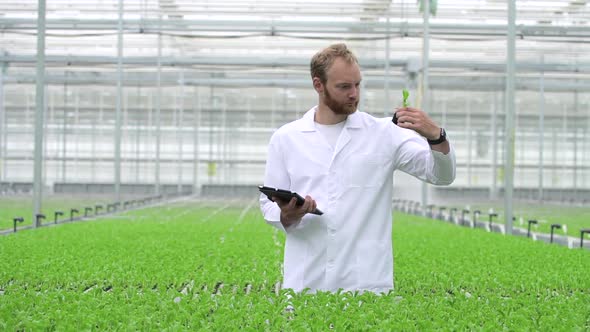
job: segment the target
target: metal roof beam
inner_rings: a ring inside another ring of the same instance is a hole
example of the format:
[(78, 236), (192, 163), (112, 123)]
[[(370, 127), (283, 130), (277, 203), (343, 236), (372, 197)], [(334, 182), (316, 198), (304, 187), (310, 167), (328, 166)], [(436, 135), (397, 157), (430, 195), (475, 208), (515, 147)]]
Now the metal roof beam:
[[(310, 33), (316, 35), (320, 32), (324, 35), (357, 34), (382, 35), (386, 34), (421, 37), (423, 30), (422, 23), (414, 23), (394, 20), (389, 23), (377, 21), (373, 22), (348, 22), (277, 20), (215, 20), (211, 19), (201, 20), (194, 20), (185, 19), (181, 20), (163, 20), (161, 31), (176, 31), (188, 35), (198, 32), (258, 33), (272, 35), (283, 33)], [(432, 23), (430, 27), (432, 35), (494, 36), (504, 38), (507, 25), (503, 24), (466, 24)], [(590, 38), (590, 26), (558, 26), (536, 25), (516, 25), (516, 35), (521, 38), (532, 37), (567, 37)], [(47, 28), (48, 32), (56, 30), (73, 30), (116, 31), (117, 19), (47, 19)], [(158, 32), (157, 28), (159, 23), (157, 19), (124, 19), (123, 24), (123, 30), (128, 31)], [(36, 19), (6, 18), (0, 18), (0, 30), (36, 30)]]
[[(239, 57), (214, 56), (202, 57), (188, 57), (184, 58), (167, 56), (161, 58), (161, 66), (172, 66), (176, 67), (189, 66), (256, 66), (261, 68), (304, 67), (309, 67), (309, 59), (294, 57), (253, 57), (249, 56)], [(533, 63), (528, 62), (516, 62), (517, 72), (561, 72), (590, 73), (590, 62), (573, 63)], [(66, 66), (89, 65), (117, 65), (117, 56), (52, 56), (48, 55), (45, 62), (49, 65)], [(503, 72), (505, 64), (501, 62), (494, 63), (485, 61), (431, 60), (429, 64), (432, 68), (466, 69), (478, 71)], [(19, 55), (5, 54), (0, 56), (0, 62), (26, 64), (33, 64), (37, 61), (35, 55)], [(131, 57), (124, 59), (126, 65), (144, 65), (149, 66), (154, 65), (158, 62), (157, 57)], [(360, 63), (363, 69), (380, 69), (385, 67), (385, 61), (373, 59), (360, 59)], [(406, 67), (413, 59), (390, 59), (389, 66), (394, 67)]]
[[(250, 75), (243, 77), (220, 78), (212, 77), (199, 77), (186, 73), (183, 81), (184, 85), (193, 86), (210, 86), (247, 88), (258, 87), (311, 88), (311, 82), (307, 75), (302, 75), (290, 78), (254, 77)], [(430, 87), (435, 90), (498, 91), (504, 88), (505, 80), (501, 77), (460, 77), (450, 75), (446, 76), (432, 76), (430, 80)], [(62, 84), (66, 83), (74, 85), (115, 85), (117, 80), (116, 73), (76, 73), (76, 75), (47, 74), (46, 79), (46, 84)], [(590, 81), (585, 80), (576, 81), (545, 78), (545, 91), (561, 92), (590, 91)], [(156, 73), (126, 73), (123, 83), (127, 86), (155, 86)], [(516, 83), (516, 90), (538, 91), (539, 87), (538, 78), (517, 78)], [(35, 74), (15, 76), (7, 75), (3, 78), (6, 85), (13, 83), (26, 84), (32, 84), (36, 82)], [(381, 76), (365, 76), (366, 88), (379, 90), (383, 89), (385, 78)], [(180, 86), (177, 73), (162, 73), (162, 86)], [(402, 77), (397, 78), (388, 78), (391, 89), (403, 88), (407, 81)]]

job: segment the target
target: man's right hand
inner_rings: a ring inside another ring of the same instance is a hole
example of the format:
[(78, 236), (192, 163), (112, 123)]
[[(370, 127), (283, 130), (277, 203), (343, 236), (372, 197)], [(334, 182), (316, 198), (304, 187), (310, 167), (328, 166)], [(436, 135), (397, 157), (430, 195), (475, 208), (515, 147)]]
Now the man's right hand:
[(277, 203), (281, 210), (281, 215), (280, 217), (283, 227), (287, 228), (299, 222), (305, 214), (312, 212), (316, 209), (317, 205), (315, 201), (308, 194), (305, 198), (305, 202), (299, 206), (296, 205), (297, 198), (292, 198), (289, 202), (283, 201), (276, 197), (273, 197), (273, 200)]

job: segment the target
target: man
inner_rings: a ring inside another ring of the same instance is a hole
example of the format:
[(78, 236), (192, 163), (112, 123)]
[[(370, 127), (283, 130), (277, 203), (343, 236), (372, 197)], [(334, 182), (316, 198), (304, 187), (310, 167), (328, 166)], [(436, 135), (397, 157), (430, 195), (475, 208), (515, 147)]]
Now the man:
[[(420, 110), (409, 107), (396, 109), (397, 126), (388, 118), (379, 119), (357, 110), (360, 94), (361, 74), (357, 59), (345, 44), (335, 44), (321, 51), (311, 59), (311, 73), (313, 85), (319, 97), (319, 104), (307, 112), (302, 118), (281, 127), (271, 136), (265, 174), (264, 185), (293, 191), (305, 196), (305, 203), (297, 207), (295, 198), (286, 203), (275, 198), (276, 203), (261, 194), (260, 205), (264, 217), (267, 222), (286, 232), (283, 287), (301, 291), (307, 289), (311, 291), (357, 291), (387, 292), (393, 288), (392, 211), (393, 173), (396, 168), (432, 184), (445, 185), (452, 183), (455, 177), (455, 156), (444, 131)], [(323, 211), (323, 215), (310, 214), (316, 207)]]

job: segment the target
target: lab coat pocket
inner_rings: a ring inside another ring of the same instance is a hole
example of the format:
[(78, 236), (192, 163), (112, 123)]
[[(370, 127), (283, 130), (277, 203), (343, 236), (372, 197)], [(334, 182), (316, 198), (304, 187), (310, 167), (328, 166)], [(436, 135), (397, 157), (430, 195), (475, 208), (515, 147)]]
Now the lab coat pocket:
[(351, 156), (350, 161), (350, 165), (348, 169), (348, 183), (349, 187), (355, 187), (366, 188), (379, 186), (384, 180), (383, 173), (384, 175), (385, 160), (385, 156), (380, 154), (359, 154)]
[(366, 287), (380, 286), (392, 279), (389, 272), (391, 265), (390, 258), (392, 255), (383, 241), (373, 240), (364, 241), (359, 244), (359, 248), (356, 259), (357, 261), (359, 283)]

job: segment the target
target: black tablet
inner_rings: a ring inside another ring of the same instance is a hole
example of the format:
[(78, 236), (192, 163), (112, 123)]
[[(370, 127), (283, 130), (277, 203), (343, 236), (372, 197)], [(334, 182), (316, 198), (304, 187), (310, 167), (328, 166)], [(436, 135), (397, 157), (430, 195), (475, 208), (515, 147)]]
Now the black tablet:
[[(259, 191), (263, 193), (267, 196), (269, 200), (274, 201), (272, 197), (280, 198), (282, 201), (289, 202), (294, 196), (297, 200), (296, 205), (301, 205), (304, 203), (305, 199), (297, 193), (287, 190), (264, 186), (259, 186)], [(324, 213), (316, 208), (316, 210), (310, 213), (320, 215)]]

